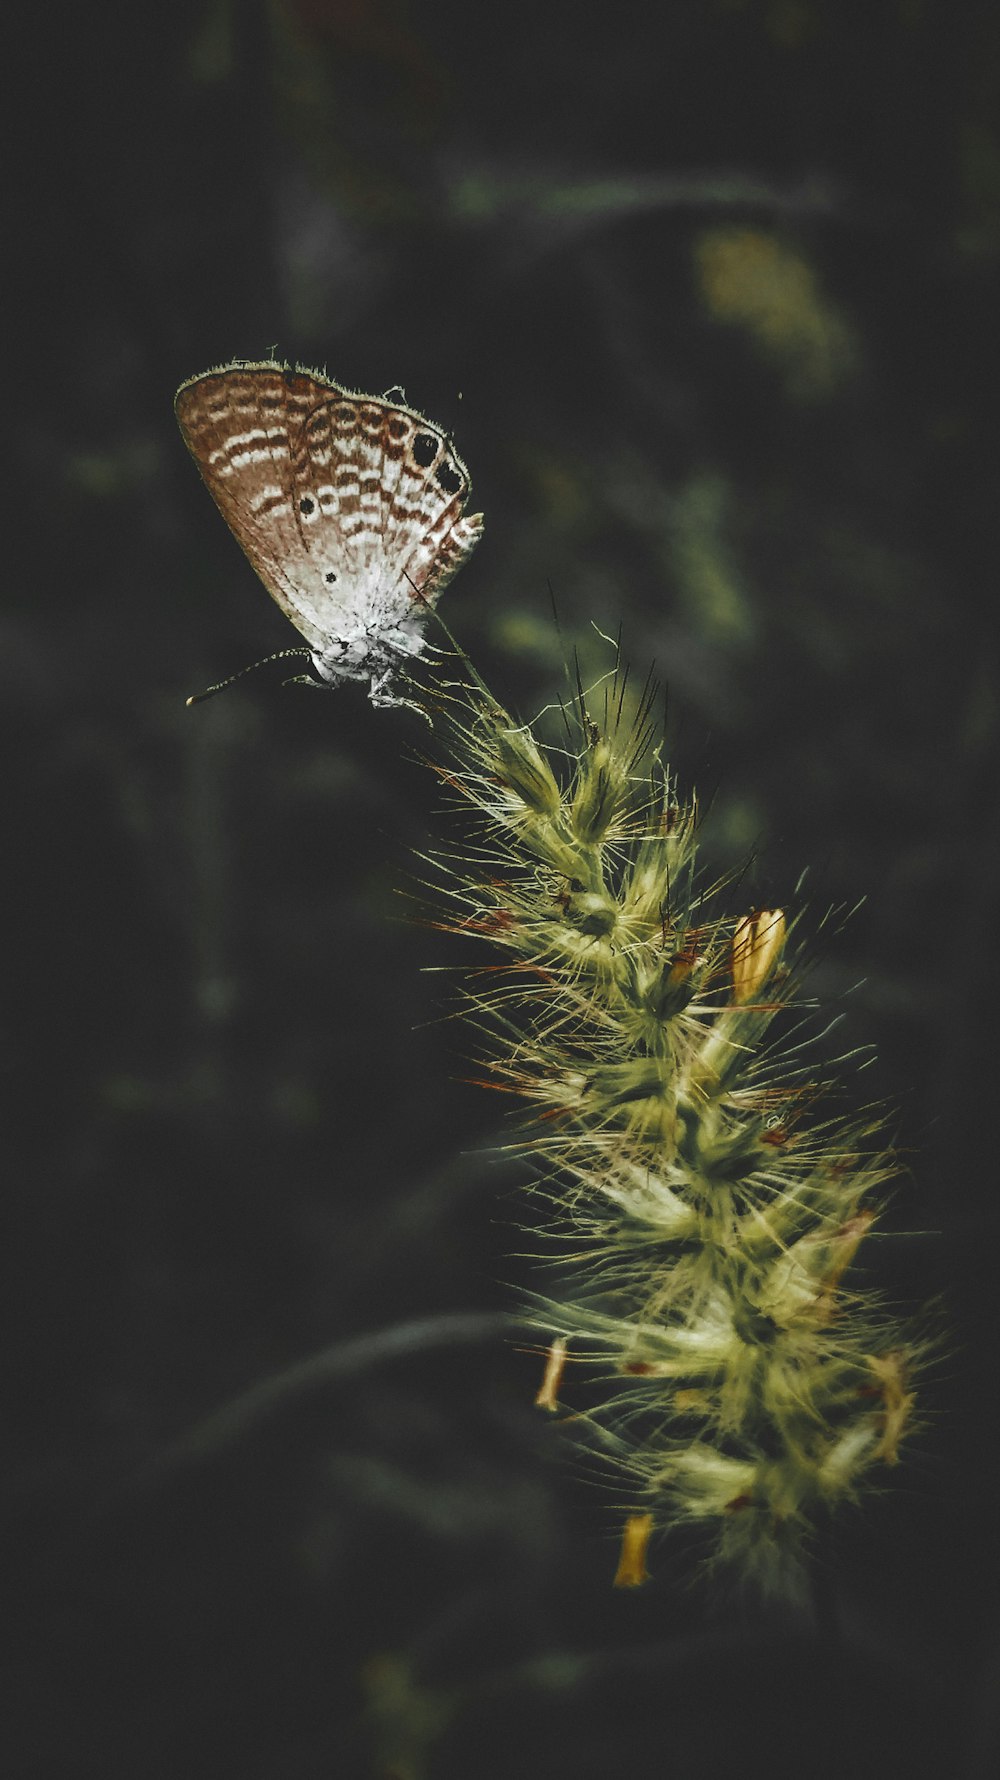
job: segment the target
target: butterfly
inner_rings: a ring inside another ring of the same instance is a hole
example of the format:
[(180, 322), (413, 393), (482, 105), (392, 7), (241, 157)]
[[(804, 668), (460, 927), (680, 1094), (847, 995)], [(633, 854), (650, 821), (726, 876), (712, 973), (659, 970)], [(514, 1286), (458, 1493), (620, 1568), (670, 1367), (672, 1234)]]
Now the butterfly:
[(398, 386), (377, 397), (349, 390), (318, 372), (270, 360), (258, 363), (236, 361), (185, 381), (174, 399), (181, 433), (217, 506), (267, 590), (306, 640), (308, 654), (319, 680), (334, 687), (346, 680), (368, 681), (372, 704), (393, 706), (410, 702), (394, 694), (391, 682), (402, 665), (424, 649), (423, 622), (449, 581), (473, 551), (483, 531), (483, 515), (463, 516), (470, 485), (468, 471), (444, 432), (408, 405)]

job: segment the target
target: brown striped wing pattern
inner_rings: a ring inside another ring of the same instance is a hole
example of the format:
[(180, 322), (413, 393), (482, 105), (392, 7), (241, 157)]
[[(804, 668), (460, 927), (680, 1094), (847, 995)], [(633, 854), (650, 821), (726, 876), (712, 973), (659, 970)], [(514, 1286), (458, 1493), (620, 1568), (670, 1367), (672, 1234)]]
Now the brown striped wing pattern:
[(212, 497), (264, 585), (310, 645), (318, 671), (328, 680), (375, 677), (396, 656), (418, 652), (420, 620), (477, 544), (482, 531), (482, 515), (463, 516), (470, 485), (466, 467), (441, 429), (407, 406), (399, 390), (378, 398), (347, 390), (321, 374), (271, 362), (232, 364), (188, 380), (178, 391), (175, 406), (181, 431)]

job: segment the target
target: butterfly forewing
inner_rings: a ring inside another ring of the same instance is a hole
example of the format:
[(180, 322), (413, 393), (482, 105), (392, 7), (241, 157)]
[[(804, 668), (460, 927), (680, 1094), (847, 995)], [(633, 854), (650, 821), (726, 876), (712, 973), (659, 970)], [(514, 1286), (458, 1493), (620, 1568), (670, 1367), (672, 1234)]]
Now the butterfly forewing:
[(217, 505), (265, 586), (311, 645), (320, 646), (324, 634), (320, 615), (304, 597), (297, 572), (302, 547), (293, 504), (290, 470), (292, 439), (308, 409), (294, 390), (287, 386), (278, 366), (232, 367), (194, 379), (179, 389), (174, 406), (183, 436)]

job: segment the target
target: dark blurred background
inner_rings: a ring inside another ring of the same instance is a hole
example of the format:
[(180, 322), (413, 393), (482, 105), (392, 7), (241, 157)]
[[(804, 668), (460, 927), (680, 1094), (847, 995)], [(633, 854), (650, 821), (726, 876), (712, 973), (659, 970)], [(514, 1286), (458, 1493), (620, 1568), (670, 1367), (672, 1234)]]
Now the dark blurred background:
[[(9, 541), (0, 645), (6, 800), (1, 986), (5, 1172), (5, 1775), (423, 1780), (746, 1774), (991, 1775), (1000, 1770), (997, 1375), (997, 514), (1000, 12), (987, 0), (665, 0), (665, 4), (460, 6), (456, 0), (185, 0), (112, 4), (55, 13), (17, 5), (10, 18), (6, 259), (21, 298), (6, 340)], [(744, 899), (789, 905), (804, 868), (811, 919), (868, 898), (847, 926), (829, 922), (813, 986), (840, 1022), (830, 1048), (878, 1047), (849, 1096), (890, 1100), (907, 1169), (868, 1267), (901, 1307), (944, 1293), (950, 1344), (926, 1390), (927, 1425), (885, 1490), (828, 1538), (821, 1561), (837, 1581), (839, 1634), (688, 1582), (693, 1553), (680, 1538), (658, 1544), (644, 1591), (612, 1592), (618, 1516), (531, 1407), (540, 1367), (498, 1325), (532, 1275), (504, 1107), (468, 1082), (471, 1038), (449, 1014), (462, 946), (416, 923), (407, 891), (441, 822), (418, 719), (370, 709), (359, 687), (319, 698), (266, 674), (191, 712), (186, 694), (293, 640), (199, 485), (171, 416), (175, 385), (214, 363), (276, 350), (369, 391), (393, 385), (455, 434), (488, 520), (485, 541), (445, 599), (448, 619), (499, 696), (526, 717), (561, 693), (567, 644), (592, 674), (608, 664), (595, 625), (668, 683), (673, 759), (707, 805), (706, 864), (714, 871), (756, 854)]]

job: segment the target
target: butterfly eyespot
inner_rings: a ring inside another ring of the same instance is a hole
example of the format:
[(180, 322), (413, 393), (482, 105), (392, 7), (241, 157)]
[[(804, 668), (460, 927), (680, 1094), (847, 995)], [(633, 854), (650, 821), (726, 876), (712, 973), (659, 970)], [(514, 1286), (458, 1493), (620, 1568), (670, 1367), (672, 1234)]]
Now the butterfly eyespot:
[(312, 497), (308, 496), (303, 496), (299, 502), (299, 510), (303, 515), (308, 517), (315, 511), (316, 503)]
[(419, 467), (428, 468), (437, 455), (439, 447), (439, 440), (429, 433), (417, 433), (413, 440), (412, 451), (415, 460)]
[(325, 582), (330, 585), (334, 584), (337, 580), (337, 574), (333, 571), (327, 571), (324, 576)]
[(450, 460), (443, 460), (435, 472), (435, 479), (443, 490), (447, 493), (453, 495), (461, 491), (463, 484), (463, 479)]

